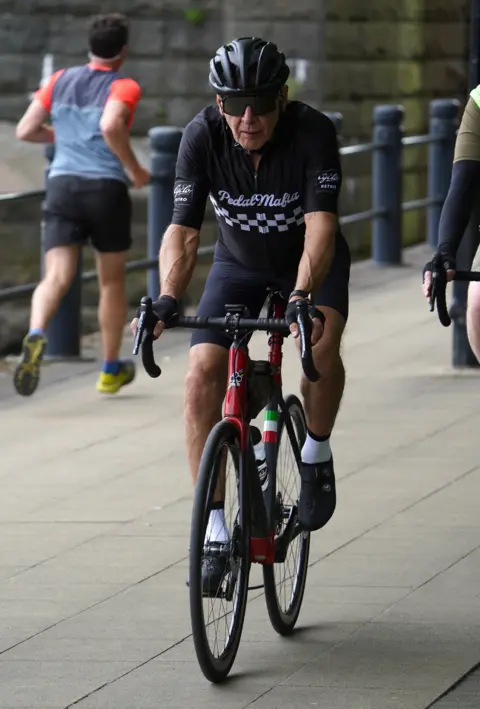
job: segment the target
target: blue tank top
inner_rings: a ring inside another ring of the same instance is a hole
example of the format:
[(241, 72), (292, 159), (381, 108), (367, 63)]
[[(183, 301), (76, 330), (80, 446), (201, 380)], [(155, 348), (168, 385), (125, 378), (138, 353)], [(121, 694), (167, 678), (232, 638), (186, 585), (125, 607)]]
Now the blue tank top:
[(114, 179), (129, 182), (120, 159), (106, 146), (100, 127), (100, 120), (113, 83), (123, 77), (116, 72), (92, 69), (88, 64), (67, 69), (59, 76), (53, 88), (51, 112), (51, 118), (55, 134), (55, 153), (48, 176), (73, 175), (96, 179)]

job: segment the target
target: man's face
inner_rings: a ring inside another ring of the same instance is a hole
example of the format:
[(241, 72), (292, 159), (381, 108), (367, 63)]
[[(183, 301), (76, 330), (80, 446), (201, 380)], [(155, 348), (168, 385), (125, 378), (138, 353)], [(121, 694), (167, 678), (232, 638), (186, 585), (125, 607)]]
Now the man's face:
[(259, 150), (272, 136), (280, 115), (281, 108), (287, 97), (287, 90), (285, 86), (281, 94), (262, 96), (243, 97), (231, 96), (223, 97), (217, 96), (217, 104), (222, 114), (225, 118), (236, 142), (240, 144), (244, 149), (251, 151)]

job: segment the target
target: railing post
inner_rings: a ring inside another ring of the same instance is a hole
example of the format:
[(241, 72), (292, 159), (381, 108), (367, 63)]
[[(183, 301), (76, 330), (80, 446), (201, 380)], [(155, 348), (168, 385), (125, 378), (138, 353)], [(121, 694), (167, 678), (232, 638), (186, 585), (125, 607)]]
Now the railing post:
[[(48, 341), (44, 359), (68, 359), (79, 358), (81, 353), (81, 295), (82, 253), (80, 249), (76, 274), (69, 290), (63, 298), (57, 311), (47, 327), (46, 332)], [(54, 155), (54, 146), (50, 144), (45, 147), (45, 155), (47, 162), (45, 173), (45, 186), (47, 182), (49, 169)], [(44, 247), (44, 220), (42, 215), (41, 242), (41, 259), (42, 277), (44, 273), (45, 252)]]
[(341, 132), (342, 128), (343, 116), (340, 112), (325, 112), (324, 113), (334, 124), (339, 145), (341, 141)]
[(428, 146), (428, 198), (437, 202), (428, 206), (428, 221), (427, 238), (429, 246), (435, 249), (438, 241), (438, 227), (443, 204), (449, 188), (454, 151), (455, 147), (459, 101), (455, 99), (438, 99), (430, 102), (430, 108), (429, 135), (435, 140)]
[(374, 147), (372, 159), (372, 205), (374, 211), (384, 211), (372, 220), (372, 257), (376, 265), (400, 265), (402, 261), (402, 126), (404, 114), (404, 107), (397, 105), (379, 105), (374, 108), (373, 117), (373, 139)]
[[(171, 222), (173, 211), (173, 195), (176, 161), (183, 130), (177, 127), (162, 126), (150, 129), (148, 134), (151, 148), (151, 158), (150, 167), (152, 182), (149, 190), (148, 211), (147, 254), (149, 259), (157, 259), (163, 234), (165, 230)], [(147, 289), (149, 297), (156, 299), (159, 293), (158, 267), (147, 270)]]

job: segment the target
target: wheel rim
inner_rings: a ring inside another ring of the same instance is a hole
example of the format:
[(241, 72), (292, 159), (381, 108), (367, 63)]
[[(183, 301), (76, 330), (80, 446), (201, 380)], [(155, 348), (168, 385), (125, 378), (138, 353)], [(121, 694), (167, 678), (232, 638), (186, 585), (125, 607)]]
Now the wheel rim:
[[(227, 661), (236, 640), (236, 628), (240, 619), (241, 604), (244, 603), (244, 587), (247, 583), (246, 578), (245, 552), (242, 548), (242, 532), (239, 523), (239, 506), (237, 476), (238, 466), (238, 451), (224, 441), (218, 450), (217, 461), (222, 458), (225, 460), (225, 522), (230, 536), (228, 570), (215, 596), (202, 596), (202, 610), (205, 639), (212, 662), (220, 663)], [(208, 495), (209, 502), (204, 517), (204, 533), (205, 535), (214, 490), (222, 464), (217, 462)], [(201, 575), (201, 565), (198, 571)], [(203, 552), (200, 559), (203, 561)]]
[[(274, 564), (273, 569), (274, 582), (277, 605), (283, 620), (287, 623), (295, 615), (298, 605), (298, 601), (302, 598), (305, 581), (305, 555), (308, 554), (310, 535), (303, 531), (289, 544), (284, 562)], [(293, 508), (298, 506), (298, 502), (300, 490), (300, 478), (294, 452), (285, 426), (282, 426), (279, 438), (277, 462), (277, 518), (278, 522), (276, 535), (280, 535), (284, 530)], [(301, 448), (305, 433), (303, 418), (300, 412), (292, 407), (290, 411), (294, 431)]]

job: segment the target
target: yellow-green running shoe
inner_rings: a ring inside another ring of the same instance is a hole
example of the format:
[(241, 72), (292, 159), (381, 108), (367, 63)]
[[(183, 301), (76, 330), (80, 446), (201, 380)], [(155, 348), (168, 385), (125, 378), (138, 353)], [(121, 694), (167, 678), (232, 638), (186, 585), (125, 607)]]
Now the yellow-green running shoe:
[(97, 381), (96, 388), (98, 392), (108, 394), (114, 394), (118, 392), (120, 388), (132, 382), (135, 376), (135, 364), (130, 360), (127, 360), (120, 362), (118, 372), (115, 374), (101, 372)]
[(27, 334), (23, 341), (21, 360), (15, 370), (13, 382), (17, 393), (23, 396), (29, 396), (33, 394), (38, 385), (40, 377), (40, 367), (47, 343), (46, 337), (41, 334)]

